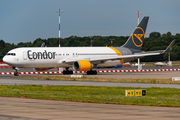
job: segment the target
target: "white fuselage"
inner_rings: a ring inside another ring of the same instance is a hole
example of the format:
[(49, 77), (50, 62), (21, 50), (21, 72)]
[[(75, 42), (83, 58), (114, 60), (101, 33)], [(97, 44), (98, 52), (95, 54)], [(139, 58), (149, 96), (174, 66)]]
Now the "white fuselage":
[[(107, 57), (113, 57), (123, 55), (120, 51), (115, 50), (111, 47), (36, 47), (38, 48), (32, 47), (27, 47), (25, 48), (17, 48), (10, 51), (8, 53), (3, 59), (3, 61), (12, 66), (17, 67), (22, 67), (39, 68), (43, 68), (62, 67), (72, 67), (72, 64), (69, 64), (63, 63), (63, 61), (68, 60), (83, 60), (98, 59)], [(120, 64), (120, 62), (118, 59), (117, 62), (111, 63), (111, 61), (107, 62), (107, 64), (102, 63), (98, 62), (97, 64), (101, 66), (111, 66)], [(125, 54), (130, 53), (127, 49), (127, 52), (126, 49), (123, 49)], [(15, 56), (14, 54), (15, 52)]]

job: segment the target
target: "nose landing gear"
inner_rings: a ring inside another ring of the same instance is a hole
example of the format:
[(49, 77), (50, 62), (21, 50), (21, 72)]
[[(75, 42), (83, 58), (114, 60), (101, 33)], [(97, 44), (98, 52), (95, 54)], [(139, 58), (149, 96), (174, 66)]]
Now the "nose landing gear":
[(14, 76), (19, 76), (19, 71), (18, 73), (19, 68), (15, 67), (13, 67), (14, 71)]

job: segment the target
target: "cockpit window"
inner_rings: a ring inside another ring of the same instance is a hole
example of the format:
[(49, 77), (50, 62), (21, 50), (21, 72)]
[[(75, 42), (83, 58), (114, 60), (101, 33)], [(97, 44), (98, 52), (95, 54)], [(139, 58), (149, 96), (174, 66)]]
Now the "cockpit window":
[(5, 54), (7, 55), (10, 56), (8, 55), (15, 56), (17, 55), (15, 53), (9, 53)]

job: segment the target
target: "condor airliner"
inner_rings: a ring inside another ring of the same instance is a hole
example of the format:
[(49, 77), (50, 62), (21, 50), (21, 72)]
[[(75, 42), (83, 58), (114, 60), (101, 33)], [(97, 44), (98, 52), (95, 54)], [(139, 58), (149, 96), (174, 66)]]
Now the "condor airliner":
[(3, 61), (11, 66), (15, 69), (14, 75), (16, 76), (18, 75), (17, 68), (33, 68), (38, 71), (42, 71), (50, 69), (56, 67), (62, 67), (67, 69), (63, 71), (63, 74), (73, 74), (73, 71), (68, 69), (71, 67), (76, 71), (87, 71), (87, 74), (97, 74), (97, 71), (92, 69), (97, 67), (98, 66), (107, 66), (105, 65), (109, 62), (106, 61), (112, 60), (110, 61), (118, 60), (122, 62), (126, 62), (131, 61), (138, 58), (151, 55), (157, 55), (165, 53), (170, 51), (175, 41), (175, 40), (172, 41), (168, 47), (164, 50), (145, 52), (141, 50), (141, 46), (142, 47), (146, 29), (149, 17), (144, 17), (134, 31), (127, 41), (123, 46), (119, 47), (31, 47), (17, 48), (10, 51), (4, 56)]

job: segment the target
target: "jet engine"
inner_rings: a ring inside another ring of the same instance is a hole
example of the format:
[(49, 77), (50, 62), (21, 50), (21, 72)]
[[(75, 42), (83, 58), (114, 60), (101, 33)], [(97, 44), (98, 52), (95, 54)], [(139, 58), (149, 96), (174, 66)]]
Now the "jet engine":
[(45, 71), (49, 70), (49, 68), (33, 68), (34, 71)]
[(73, 69), (77, 71), (88, 71), (92, 69), (93, 67), (93, 63), (92, 65), (89, 61), (83, 60), (79, 60), (73, 63)]

